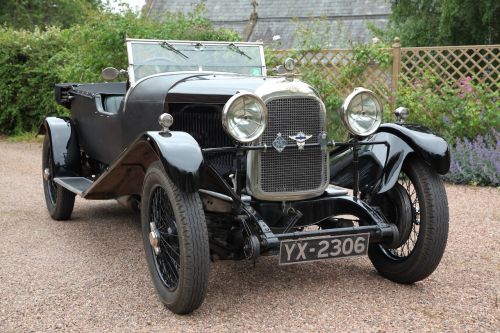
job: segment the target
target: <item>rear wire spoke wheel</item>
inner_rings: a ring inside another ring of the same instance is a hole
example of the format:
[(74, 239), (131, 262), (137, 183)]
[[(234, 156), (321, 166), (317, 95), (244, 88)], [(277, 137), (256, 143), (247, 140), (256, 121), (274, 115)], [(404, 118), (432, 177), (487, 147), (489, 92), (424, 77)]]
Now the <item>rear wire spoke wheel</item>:
[(54, 161), (50, 139), (48, 134), (46, 134), (43, 142), (42, 155), (42, 177), (44, 193), (47, 208), (51, 217), (56, 220), (66, 220), (70, 219), (74, 206), (75, 198), (75, 194), (55, 183), (53, 179), (54, 177)]
[[(408, 200), (396, 202), (400, 204), (405, 201), (411, 207), (395, 207), (401, 211), (410, 209), (411, 226), (407, 226), (405, 235), (396, 248), (390, 248), (381, 244), (371, 245), (369, 249), (369, 257), (377, 271), (383, 276), (398, 283), (410, 284), (425, 279), (435, 270), (439, 263), (445, 250), (448, 234), (448, 204), (444, 186), (438, 174), (425, 163), (414, 157), (410, 157), (405, 162), (398, 183), (399, 190), (404, 189), (408, 196)], [(398, 224), (399, 221), (392, 221), (387, 214), (389, 222)]]
[(209, 266), (209, 248), (207, 228), (201, 201), (197, 193), (185, 193), (176, 186), (166, 174), (161, 163), (155, 162), (149, 168), (145, 176), (141, 206), (141, 220), (144, 246), (149, 270), (159, 298), (173, 313), (184, 314), (192, 312), (201, 305), (205, 297), (208, 284)]

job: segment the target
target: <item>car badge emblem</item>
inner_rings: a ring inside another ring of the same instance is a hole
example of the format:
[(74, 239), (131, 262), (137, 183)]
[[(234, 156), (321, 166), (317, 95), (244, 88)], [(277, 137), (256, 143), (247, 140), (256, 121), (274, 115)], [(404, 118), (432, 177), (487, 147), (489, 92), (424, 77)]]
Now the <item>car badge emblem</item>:
[(304, 149), (305, 141), (312, 137), (312, 135), (306, 135), (302, 132), (298, 132), (295, 136), (289, 136), (289, 138), (296, 141), (299, 151)]
[(277, 137), (276, 138), (273, 142), (272, 144), (275, 149), (279, 152), (281, 153), (284, 150), (288, 143), (285, 138), (283, 138), (281, 133), (277, 133)]

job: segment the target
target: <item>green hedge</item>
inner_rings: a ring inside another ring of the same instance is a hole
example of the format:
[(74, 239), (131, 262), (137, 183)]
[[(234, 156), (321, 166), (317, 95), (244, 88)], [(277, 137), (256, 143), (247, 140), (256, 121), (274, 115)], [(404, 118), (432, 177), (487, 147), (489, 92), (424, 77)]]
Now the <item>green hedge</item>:
[(60, 80), (58, 71), (62, 64), (57, 59), (57, 55), (64, 43), (60, 30), (53, 28), (43, 32), (36, 30), (34, 32), (22, 31), (0, 28), (0, 133), (8, 135), (33, 130), (45, 115), (56, 113), (60, 114), (62, 110), (57, 108), (54, 99), (53, 85)]
[(186, 15), (178, 14), (168, 14), (162, 23), (141, 18), (130, 12), (122, 14), (102, 13), (85, 24), (74, 26), (68, 29), (49, 28), (44, 31), (36, 30), (32, 32), (0, 27), (0, 134), (13, 135), (36, 130), (44, 118), (49, 115), (64, 115), (67, 111), (54, 102), (54, 84), (61, 82), (95, 82), (102, 81), (100, 74), (102, 69), (109, 66), (120, 68), (127, 68), (126, 48), (124, 43), (125, 37), (134, 38), (208, 40), (238, 40), (239, 36), (232, 31), (214, 28), (210, 21), (203, 18), (201, 10)]

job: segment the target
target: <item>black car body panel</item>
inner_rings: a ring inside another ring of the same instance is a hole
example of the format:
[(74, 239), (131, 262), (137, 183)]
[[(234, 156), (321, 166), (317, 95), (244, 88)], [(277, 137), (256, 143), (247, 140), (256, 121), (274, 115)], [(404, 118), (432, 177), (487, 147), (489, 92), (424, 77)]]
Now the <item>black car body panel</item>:
[(386, 132), (396, 135), (406, 142), (416, 153), (420, 155), (422, 159), (432, 167), (440, 174), (444, 175), (449, 171), (450, 163), (450, 153), (448, 144), (443, 138), (438, 136), (429, 129), (423, 126), (415, 124), (401, 124), (385, 123), (379, 128), (379, 132)]
[(199, 144), (187, 133), (173, 131), (168, 133), (154, 132), (147, 132), (139, 136), (118, 158), (82, 195), (85, 199), (107, 199), (130, 195), (140, 195), (144, 176), (147, 169), (154, 162), (160, 160), (165, 170), (174, 183), (184, 191), (190, 193), (198, 190), (200, 182), (200, 176), (203, 158)]
[[(409, 154), (415, 153), (438, 173), (444, 174), (448, 171), (450, 163), (450, 155), (448, 145), (444, 139), (434, 134), (426, 128), (412, 124), (382, 124), (375, 134), (365, 139), (365, 143), (385, 141), (389, 146), (377, 145), (372, 145), (363, 146), (359, 154), (360, 164), (360, 189), (367, 193), (384, 193), (393, 187), (397, 180), (404, 162)], [(353, 188), (354, 179), (351, 166), (353, 158), (352, 149), (341, 148), (331, 153), (331, 182), (340, 187)]]
[(51, 144), (54, 167), (55, 176), (77, 176), (81, 173), (80, 152), (79, 144), (76, 132), (74, 127), (69, 119), (64, 119), (56, 117), (47, 117), (44, 122), (40, 127), (38, 134), (44, 134), (49, 136)]

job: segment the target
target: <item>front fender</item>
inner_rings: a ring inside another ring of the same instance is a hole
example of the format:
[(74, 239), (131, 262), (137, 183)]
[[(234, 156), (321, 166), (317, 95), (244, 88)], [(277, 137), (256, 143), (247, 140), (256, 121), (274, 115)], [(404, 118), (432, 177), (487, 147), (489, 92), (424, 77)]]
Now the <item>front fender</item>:
[[(445, 140), (435, 135), (425, 128), (415, 125), (383, 124), (375, 134), (362, 141), (367, 142), (384, 141), (389, 144), (389, 148), (383, 145), (371, 145), (361, 146), (359, 157), (360, 190), (366, 193), (383, 193), (392, 188), (397, 181), (404, 162), (409, 154), (415, 154), (437, 172), (444, 175), (449, 169), (450, 161), (449, 149)], [(352, 160), (352, 150), (333, 151), (330, 157), (331, 184), (353, 189)]]
[(144, 133), (132, 142), (83, 195), (86, 199), (106, 199), (135, 194), (141, 195), (144, 178), (148, 168), (154, 162), (160, 160), (168, 176), (181, 190), (191, 193), (197, 191), (200, 185), (200, 174), (203, 162), (201, 150), (196, 140), (189, 133), (175, 131), (164, 133), (151, 131)]
[(81, 171), (80, 151), (78, 143), (78, 138), (75, 130), (70, 120), (56, 117), (47, 117), (39, 129), (38, 134), (41, 135), (48, 135), (50, 140), (54, 165), (53, 173), (55, 177), (72, 176), (79, 176)]
[(436, 135), (429, 129), (423, 126), (412, 124), (400, 124), (388, 123), (380, 126), (378, 132), (384, 132), (393, 134), (397, 136), (407, 143), (418, 155), (438, 173), (444, 175), (449, 171), (450, 163), (450, 153), (448, 143), (443, 138)]
[(197, 141), (189, 134), (185, 132), (173, 131), (168, 133), (156, 132), (146, 132), (147, 139), (152, 145), (163, 165), (167, 174), (176, 185), (184, 191), (189, 193), (196, 192), (200, 186), (200, 175), (203, 162), (203, 157), (201, 149)]

